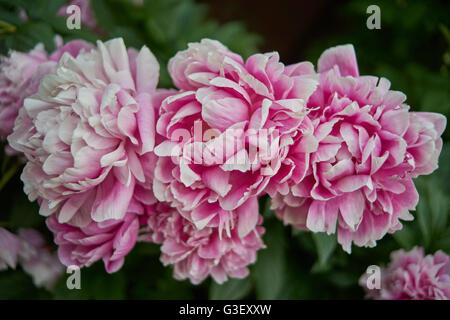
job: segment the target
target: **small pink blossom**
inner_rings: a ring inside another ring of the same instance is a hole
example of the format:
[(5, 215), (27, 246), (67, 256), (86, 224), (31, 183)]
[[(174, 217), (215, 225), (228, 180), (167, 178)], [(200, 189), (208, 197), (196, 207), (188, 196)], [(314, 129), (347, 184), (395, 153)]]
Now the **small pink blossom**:
[[(0, 64), (0, 139), (5, 140), (8, 135), (12, 133), (14, 127), (14, 123), (23, 104), (25, 98), (34, 94), (38, 91), (39, 83), (43, 76), (55, 70), (59, 59), (65, 51), (75, 57), (81, 51), (92, 49), (92, 45), (82, 40), (75, 40), (63, 45), (61, 38), (56, 37), (55, 42), (58, 48), (49, 56), (41, 43), (36, 45), (34, 49), (27, 53), (11, 51), (8, 57), (2, 57)], [(6, 150), (9, 154), (18, 153), (8, 146)]]
[(16, 268), (17, 263), (20, 252), (22, 247), (22, 243), (18, 237), (7, 230), (3, 228), (0, 228), (0, 270), (4, 270), (10, 268)]
[(299, 182), (286, 181), (270, 192), (274, 197), (272, 205), (280, 218), (299, 227), (318, 232), (337, 233), (339, 242), (347, 252), (351, 251), (352, 242), (359, 246), (372, 246), (387, 233), (392, 233), (402, 228), (401, 220), (413, 220), (409, 211), (414, 210), (418, 200), (418, 195), (412, 179), (421, 174), (428, 174), (437, 168), (438, 157), (442, 147), (441, 135), (446, 125), (446, 117), (435, 113), (410, 112), (405, 102), (406, 96), (401, 92), (389, 90), (390, 84), (387, 79), (359, 75), (355, 54), (352, 45), (327, 49), (319, 59), (318, 66), (320, 84), (308, 101), (307, 107), (311, 110), (301, 126), (302, 136), (295, 143), (286, 157), (301, 166), (308, 166), (304, 178)]
[(398, 250), (391, 253), (391, 261), (386, 268), (381, 270), (381, 285), (380, 289), (368, 289), (367, 285), (368, 277), (366, 273), (360, 278), (360, 285), (365, 288), (368, 298), (379, 300), (450, 300), (450, 263), (449, 256), (442, 251), (438, 251), (433, 255), (424, 255), (423, 249), (419, 247), (415, 247), (410, 251)]
[[(174, 277), (179, 280), (189, 279), (194, 284), (202, 283), (209, 275), (218, 283), (222, 283), (230, 277), (235, 278), (244, 278), (249, 274), (248, 265), (255, 262), (257, 251), (264, 247), (261, 237), (265, 230), (259, 226), (263, 220), (259, 215), (258, 225), (244, 237), (239, 236), (236, 228), (222, 232), (218, 227), (206, 227), (200, 230), (185, 217), (186, 213), (182, 214), (177, 210), (164, 203), (157, 203), (155, 212), (150, 217), (148, 221), (152, 241), (161, 244), (161, 260), (164, 265), (172, 265), (174, 269)], [(235, 214), (234, 220), (239, 219)]]
[(217, 40), (206, 39), (202, 39), (200, 43), (188, 43), (188, 49), (179, 52), (168, 62), (168, 69), (175, 86), (182, 90), (194, 90), (209, 85), (209, 81), (232, 70), (231, 66), (224, 63), (226, 59), (230, 59), (237, 63), (243, 65), (243, 58), (237, 54), (232, 52), (225, 46)]
[(37, 91), (37, 87), (30, 88), (30, 80), (33, 74), (43, 62), (48, 60), (47, 54), (42, 44), (38, 44), (34, 49), (27, 53), (23, 53), (15, 51), (11, 51), (8, 57), (2, 57), (0, 67), (0, 135), (3, 140), (12, 132), (19, 108), (22, 106), (24, 99), (28, 93), (31, 95)]
[(43, 287), (50, 289), (55, 285), (57, 281), (62, 275), (64, 271), (64, 266), (60, 263), (56, 253), (50, 250), (45, 240), (41, 234), (35, 230), (31, 229), (19, 229), (18, 234), (19, 238), (23, 240), (23, 249), (21, 253), (21, 265), (25, 272), (31, 276), (34, 284), (38, 287)]
[(56, 254), (49, 249), (42, 235), (34, 229), (19, 229), (17, 236), (3, 228), (0, 228), (0, 270), (4, 270), (9, 267), (15, 269), (19, 263), (25, 272), (31, 276), (34, 283), (37, 287), (44, 287), (48, 289), (52, 288), (63, 272), (63, 267), (60, 263)]

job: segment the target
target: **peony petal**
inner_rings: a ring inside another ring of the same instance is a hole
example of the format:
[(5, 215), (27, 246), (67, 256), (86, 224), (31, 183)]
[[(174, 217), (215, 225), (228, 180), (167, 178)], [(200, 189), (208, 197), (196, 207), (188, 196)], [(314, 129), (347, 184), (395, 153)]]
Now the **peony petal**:
[(258, 202), (256, 198), (251, 198), (236, 209), (236, 213), (238, 217), (238, 235), (242, 238), (246, 236), (256, 227), (258, 220), (259, 215), (258, 212)]
[(356, 58), (356, 56), (353, 45), (349, 44), (347, 45), (342, 45), (330, 48), (324, 51), (320, 57), (318, 61), (318, 72), (323, 73), (329, 70), (333, 69), (334, 66), (337, 66), (342, 76), (349, 76), (358, 77), (359, 73)]
[(213, 190), (223, 197), (230, 191), (232, 186), (229, 182), (229, 178), (230, 172), (221, 170), (219, 167), (213, 167), (205, 170), (202, 174), (202, 180), (205, 185)]
[(133, 194), (136, 179), (132, 178), (130, 185), (126, 186), (122, 184), (116, 179), (110, 175), (97, 189), (97, 193), (92, 210), (92, 219), (97, 222), (104, 221), (110, 219), (122, 219), (125, 215), (129, 204)]
[(141, 142), (141, 148), (140, 153), (141, 155), (154, 150), (155, 142), (156, 129), (155, 116), (155, 111), (151, 102), (151, 96), (145, 93), (137, 96), (136, 100), (139, 106), (139, 109), (136, 115), (137, 124)]
[(355, 231), (362, 220), (363, 214), (365, 207), (365, 201), (361, 191), (356, 191), (349, 193), (345, 194), (339, 198), (339, 209), (342, 217), (347, 226), (353, 231)]
[(156, 58), (150, 50), (145, 46), (139, 51), (138, 57), (137, 55), (136, 60), (136, 89), (139, 94), (145, 93), (150, 94), (155, 92), (159, 78), (159, 65)]

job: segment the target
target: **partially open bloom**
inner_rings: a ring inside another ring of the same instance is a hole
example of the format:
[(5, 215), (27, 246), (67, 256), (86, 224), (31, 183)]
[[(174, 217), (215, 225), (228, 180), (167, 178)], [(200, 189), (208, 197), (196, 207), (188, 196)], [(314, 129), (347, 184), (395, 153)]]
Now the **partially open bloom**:
[(314, 146), (309, 155), (309, 169), (300, 183), (294, 184), (288, 189), (282, 188), (272, 204), (278, 215), (287, 222), (317, 232), (338, 233), (338, 242), (350, 253), (352, 241), (359, 246), (372, 246), (388, 232), (392, 233), (402, 227), (400, 220), (412, 220), (409, 210), (414, 210), (418, 200), (418, 195), (412, 179), (421, 174), (428, 174), (437, 168), (437, 161), (442, 145), (441, 135), (446, 125), (446, 117), (433, 113), (411, 112), (404, 102), (406, 97), (403, 93), (389, 90), (390, 84), (387, 79), (359, 75), (355, 54), (352, 45), (330, 48), (323, 53), (318, 62), (320, 84), (307, 103), (311, 111), (303, 124), (303, 135)]
[(37, 87), (30, 88), (31, 77), (41, 64), (49, 59), (42, 44), (38, 44), (34, 49), (27, 53), (11, 51), (8, 57), (2, 57), (0, 67), (0, 138), (5, 139), (12, 132), (19, 108), (23, 105), (23, 101), (27, 93), (30, 95), (37, 91)]
[(243, 64), (243, 60), (241, 56), (235, 53), (231, 52), (228, 48), (218, 41), (209, 39), (202, 39), (200, 43), (188, 43), (188, 49), (179, 52), (168, 62), (168, 70), (175, 86), (180, 89), (188, 91), (197, 89), (209, 85), (209, 81), (219, 76), (231, 71), (231, 66), (223, 63), (225, 58), (230, 59), (239, 64)]
[(155, 58), (148, 48), (144, 47), (138, 52), (132, 49), (127, 50), (122, 39), (118, 38), (104, 43), (98, 41), (97, 48), (79, 54), (75, 57), (67, 53), (62, 54), (55, 72), (43, 77), (38, 93), (26, 99), (16, 122), (14, 131), (8, 138), (10, 145), (17, 150), (23, 152), (28, 160), (21, 177), (24, 183), (24, 189), (31, 201), (38, 199), (40, 206), (40, 213), (45, 216), (56, 214), (59, 223), (67, 223), (73, 226), (85, 227), (94, 222), (125, 218), (137, 182), (144, 183), (145, 176), (140, 157), (153, 150), (155, 140), (155, 112), (153, 104), (159, 73), (159, 66)]
[(159, 119), (157, 123), (157, 132), (166, 139), (155, 148), (155, 153), (160, 156), (155, 173), (154, 190), (159, 200), (171, 203), (182, 211), (198, 210), (192, 215), (194, 220), (207, 218), (209, 212), (210, 219), (218, 214), (223, 217), (229, 216), (231, 211), (236, 210), (250, 198), (262, 194), (272, 178), (276, 175), (306, 113), (305, 103), (318, 84), (310, 75), (293, 75), (294, 68), (289, 69), (280, 64), (278, 53), (254, 54), (244, 63), (241, 57), (233, 53), (216, 41), (204, 39), (201, 43), (190, 44), (189, 49), (178, 53), (169, 63), (169, 71), (175, 83), (182, 91), (165, 99), (161, 106)]
[[(25, 98), (34, 94), (38, 91), (39, 83), (43, 76), (55, 70), (59, 59), (64, 52), (67, 52), (73, 56), (77, 56), (80, 51), (91, 49), (93, 45), (81, 40), (75, 40), (63, 45), (61, 38), (56, 37), (55, 42), (57, 48), (50, 56), (45, 50), (43, 44), (36, 45), (34, 49), (26, 53), (11, 51), (7, 57), (2, 57), (0, 65), (0, 137), (3, 141), (13, 131), (14, 123), (23, 104)], [(10, 154), (14, 154), (18, 152), (7, 146), (6, 151)]]
[(93, 221), (85, 227), (75, 227), (65, 223), (59, 223), (55, 215), (50, 216), (47, 220), (47, 225), (51, 231), (55, 234), (55, 243), (59, 246), (58, 253), (61, 262), (66, 266), (75, 265), (82, 267), (88, 267), (99, 260), (103, 260), (107, 272), (111, 273), (115, 272), (121, 268), (124, 262), (125, 257), (135, 245), (138, 236), (140, 224), (140, 215), (132, 211), (132, 205), (129, 211), (124, 218), (119, 220), (111, 219), (101, 222), (97, 222)]
[[(167, 204), (159, 202), (156, 206), (155, 212), (151, 214), (148, 223), (152, 241), (161, 244), (161, 260), (164, 265), (172, 265), (174, 269), (174, 277), (179, 280), (189, 279), (194, 284), (198, 284), (210, 276), (218, 283), (222, 283), (230, 277), (235, 278), (244, 278), (249, 274), (248, 266), (256, 261), (257, 250), (264, 248), (261, 236), (265, 230), (258, 225), (263, 221), (260, 215), (257, 224), (245, 237), (238, 236), (237, 227), (223, 232), (217, 227), (205, 227), (200, 230), (180, 213), (177, 209), (171, 207)], [(236, 220), (240, 218), (236, 214), (232, 219)], [(255, 198), (249, 201), (256, 201)]]
[(410, 251), (398, 250), (391, 253), (391, 260), (388, 266), (381, 270), (381, 277), (380, 288), (368, 289), (367, 282), (370, 281), (366, 273), (360, 278), (360, 284), (366, 291), (368, 298), (380, 300), (450, 300), (450, 260), (448, 255), (441, 251), (437, 251), (434, 255), (424, 255), (423, 249), (419, 247), (415, 247)]

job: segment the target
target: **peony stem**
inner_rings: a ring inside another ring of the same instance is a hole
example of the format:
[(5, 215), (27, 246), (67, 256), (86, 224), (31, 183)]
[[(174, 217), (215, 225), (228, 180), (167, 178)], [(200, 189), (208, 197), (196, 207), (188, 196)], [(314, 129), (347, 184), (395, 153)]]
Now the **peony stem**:
[(12, 167), (8, 169), (5, 174), (4, 174), (0, 180), (0, 192), (3, 188), (14, 175), (15, 175), (22, 165), (20, 162), (16, 162)]

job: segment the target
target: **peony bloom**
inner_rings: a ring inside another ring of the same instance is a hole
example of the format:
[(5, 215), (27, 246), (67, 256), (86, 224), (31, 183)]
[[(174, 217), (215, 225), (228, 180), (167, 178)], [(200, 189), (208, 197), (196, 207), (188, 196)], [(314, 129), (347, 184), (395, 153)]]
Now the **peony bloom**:
[(88, 52), (82, 52), (75, 57), (67, 53), (62, 54), (55, 72), (43, 77), (38, 93), (26, 99), (16, 122), (14, 131), (8, 138), (10, 145), (17, 150), (23, 152), (28, 160), (21, 177), (24, 183), (24, 189), (31, 201), (38, 199), (40, 206), (40, 213), (45, 216), (55, 214), (59, 223), (82, 228), (92, 224), (92, 220), (99, 223), (112, 219), (123, 219), (127, 213), (137, 183), (145, 183), (145, 176), (141, 157), (152, 150), (155, 142), (155, 113), (153, 102), (159, 95), (156, 90), (160, 66), (148, 48), (144, 47), (138, 52), (132, 49), (127, 51), (122, 39), (114, 39), (104, 43), (98, 41), (97, 47)]
[(31, 229), (19, 229), (18, 234), (19, 238), (23, 240), (23, 249), (21, 253), (21, 260), (20, 258), (21, 265), (25, 272), (31, 276), (36, 287), (43, 287), (50, 289), (54, 286), (64, 271), (64, 267), (59, 261), (58, 257), (55, 252), (50, 251), (45, 240), (41, 234), (35, 230)]
[(65, 266), (75, 265), (82, 267), (88, 267), (99, 260), (103, 260), (107, 273), (113, 273), (117, 271), (122, 267), (125, 257), (133, 248), (138, 240), (140, 232), (143, 226), (147, 226), (147, 221), (150, 214), (154, 212), (154, 206), (157, 202), (151, 189), (151, 181), (156, 160), (156, 156), (150, 152), (142, 156), (141, 159), (147, 183), (137, 183), (135, 187), (133, 197), (128, 207), (127, 212), (123, 219), (111, 219), (100, 222), (91, 221), (87, 226), (81, 227), (72, 226), (66, 223), (60, 223), (54, 214), (47, 219), (47, 226), (54, 234), (54, 240), (58, 246), (58, 254), (61, 261)]
[[(79, 40), (75, 40), (63, 45), (61, 38), (56, 37), (55, 42), (58, 48), (49, 56), (41, 43), (36, 45), (34, 49), (27, 53), (11, 51), (8, 57), (2, 57), (0, 65), (0, 137), (3, 141), (13, 131), (15, 119), (17, 118), (19, 110), (22, 106), (25, 98), (37, 92), (41, 78), (46, 74), (53, 72), (56, 68), (57, 62), (63, 53), (67, 52), (73, 56), (77, 56), (80, 51), (92, 49), (92, 45), (86, 42)], [(9, 154), (15, 154), (14, 150), (8, 147), (6, 150)]]
[[(165, 139), (155, 149), (155, 153), (160, 157), (155, 170), (154, 191), (159, 201), (167, 201), (181, 210), (191, 212), (193, 221), (198, 226), (216, 226), (207, 224), (219, 216), (224, 225), (229, 216), (250, 198), (263, 193), (271, 178), (277, 175), (292, 175), (293, 169), (279, 172), (289, 148), (292, 144), (306, 113), (305, 103), (318, 84), (308, 73), (305, 77), (300, 70), (313, 68), (309, 63), (287, 68), (280, 63), (278, 53), (256, 54), (248, 58), (246, 62), (217, 41), (205, 39), (198, 43), (190, 44), (188, 50), (177, 53), (169, 62), (169, 70), (174, 82), (182, 91), (167, 98), (162, 103), (156, 131)], [(251, 215), (251, 221), (256, 224), (256, 215)]]
[(391, 261), (387, 267), (381, 270), (381, 285), (380, 289), (368, 289), (367, 285), (368, 277), (365, 273), (360, 280), (360, 284), (366, 291), (369, 298), (380, 300), (446, 300), (450, 299), (450, 265), (449, 256), (442, 251), (438, 251), (433, 255), (429, 255), (425, 256), (423, 249), (419, 247), (415, 247), (410, 251), (398, 250), (391, 253)]
[(242, 65), (243, 61), (242, 57), (235, 53), (231, 52), (228, 48), (218, 41), (209, 39), (202, 39), (200, 43), (188, 43), (188, 49), (179, 52), (168, 62), (168, 70), (175, 86), (184, 91), (195, 90), (201, 87), (209, 86), (209, 81), (217, 77), (233, 70), (231, 65), (224, 64), (224, 58), (230, 59), (237, 63)]
[(47, 220), (47, 226), (55, 235), (55, 243), (59, 246), (58, 251), (58, 255), (61, 262), (66, 266), (75, 265), (82, 267), (88, 267), (99, 260), (103, 260), (107, 273), (113, 273), (117, 271), (122, 267), (125, 257), (135, 245), (138, 236), (140, 225), (140, 215), (131, 211), (133, 206), (131, 206), (130, 210), (123, 219), (119, 220), (111, 219), (101, 222), (97, 222), (93, 221), (85, 227), (75, 227), (65, 223), (59, 223), (55, 215), (50, 216)]
[(24, 271), (32, 277), (34, 284), (38, 287), (44, 287), (48, 289), (52, 288), (63, 272), (63, 267), (60, 263), (57, 256), (48, 248), (44, 239), (40, 233), (32, 229), (19, 229), (18, 235), (13, 234), (3, 228), (0, 228), (0, 270), (4, 270), (9, 267), (15, 269), (18, 263), (21, 265)]
[(37, 88), (30, 88), (31, 77), (36, 71), (40, 65), (48, 60), (47, 54), (42, 44), (38, 44), (34, 49), (27, 53), (23, 53), (15, 51), (11, 51), (8, 57), (2, 57), (0, 65), (0, 138), (5, 139), (12, 131), (14, 126), (14, 122), (17, 116), (19, 109), (22, 105), (27, 93), (30, 95), (36, 92)]
[[(318, 88), (310, 98), (307, 105), (311, 111), (302, 125), (302, 136), (291, 149), (294, 153), (287, 156), (295, 162), (299, 155), (307, 155), (308, 170), (300, 183), (292, 183), (289, 188), (281, 185), (271, 204), (277, 215), (287, 223), (316, 232), (338, 233), (338, 242), (350, 253), (352, 241), (359, 246), (372, 246), (388, 232), (392, 233), (402, 227), (400, 220), (412, 220), (409, 210), (414, 210), (418, 200), (418, 195), (412, 179), (422, 174), (428, 174), (437, 168), (437, 161), (442, 145), (441, 135), (446, 125), (446, 117), (433, 113), (411, 112), (404, 102), (406, 97), (403, 93), (389, 90), (390, 84), (387, 79), (359, 75), (355, 54), (351, 44), (326, 50), (319, 59), (318, 66), (320, 81)], [(301, 158), (301, 166), (306, 162)]]
[[(244, 237), (239, 236), (236, 228), (222, 232), (218, 227), (206, 227), (200, 230), (185, 217), (186, 213), (181, 214), (178, 210), (160, 202), (156, 205), (154, 213), (150, 215), (148, 222), (151, 240), (156, 243), (161, 244), (161, 260), (164, 265), (174, 265), (174, 278), (181, 280), (188, 279), (194, 284), (198, 284), (205, 280), (209, 275), (218, 283), (222, 283), (230, 277), (235, 278), (244, 278), (249, 274), (248, 265), (256, 262), (256, 252), (264, 246), (261, 236), (265, 230), (258, 225), (263, 221), (260, 215), (257, 225)], [(241, 218), (234, 214), (234, 220)], [(257, 201), (255, 198), (248, 201)]]
[(15, 235), (3, 228), (0, 228), (0, 271), (10, 268), (16, 268), (18, 257), (20, 253), (22, 246), (20, 239)]

